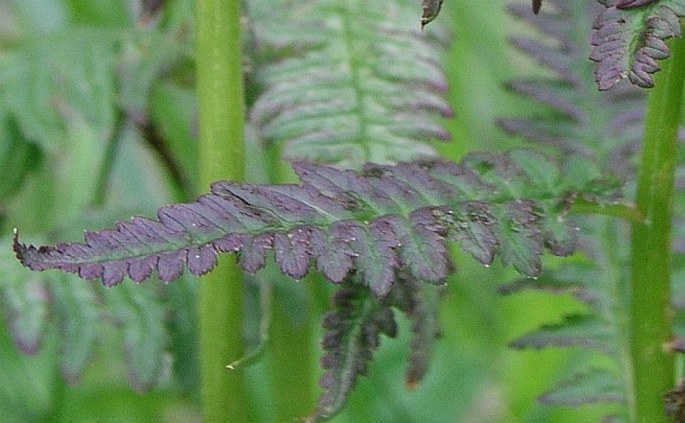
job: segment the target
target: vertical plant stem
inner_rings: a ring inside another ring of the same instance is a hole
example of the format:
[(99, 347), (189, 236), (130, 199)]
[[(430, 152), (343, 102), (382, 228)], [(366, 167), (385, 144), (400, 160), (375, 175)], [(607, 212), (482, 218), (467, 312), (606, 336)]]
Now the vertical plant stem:
[[(240, 35), (241, 0), (196, 0), (197, 91), (199, 115), (199, 182), (201, 191), (205, 191), (211, 182), (221, 179), (242, 180), (244, 176), (244, 147), (243, 142), (244, 108), (243, 79), (241, 65), (241, 39)], [(231, 258), (224, 257), (216, 268), (200, 281), (199, 302), (201, 378), (201, 387), (204, 421), (208, 423), (223, 422), (245, 422), (249, 420), (249, 399), (242, 370), (229, 370), (224, 367), (243, 355), (242, 325), (243, 305), (242, 290), (242, 273)]]
[[(315, 405), (314, 377), (313, 373), (317, 363), (313, 361), (311, 315), (300, 325), (294, 325), (288, 312), (284, 309), (288, 304), (282, 304), (277, 300), (272, 302), (272, 322), (270, 330), (271, 365), (272, 381), (274, 400), (275, 421), (281, 423), (289, 423), (305, 417), (311, 413)], [(295, 288), (306, 290), (305, 286)]]
[[(275, 297), (271, 305), (271, 323), (269, 341), (275, 421), (279, 423), (290, 423), (309, 415), (316, 406), (315, 373), (317, 366), (315, 352), (312, 347), (313, 343), (314, 330), (312, 322), (315, 321), (309, 290), (322, 289), (324, 281), (312, 274), (299, 283), (295, 283), (291, 280), (282, 281), (281, 287), (288, 290), (290, 295), (277, 296), (278, 290), (274, 290)], [(278, 147), (271, 159), (271, 183), (289, 183), (296, 179), (290, 164), (282, 160), (282, 152)], [(297, 307), (297, 310), (288, 310), (288, 307)]]
[(665, 349), (665, 344), (672, 339), (672, 329), (670, 301), (671, 261), (671, 232), (674, 176), (676, 160), (677, 138), (685, 73), (685, 38), (672, 41), (672, 57), (663, 63), (663, 70), (657, 75), (655, 88), (649, 93), (636, 201), (636, 208), (645, 218), (644, 223), (633, 223), (631, 239), (631, 348), (635, 386), (635, 410), (632, 414), (637, 422), (651, 423), (668, 422), (668, 418), (664, 415), (662, 396), (673, 387), (674, 356)]

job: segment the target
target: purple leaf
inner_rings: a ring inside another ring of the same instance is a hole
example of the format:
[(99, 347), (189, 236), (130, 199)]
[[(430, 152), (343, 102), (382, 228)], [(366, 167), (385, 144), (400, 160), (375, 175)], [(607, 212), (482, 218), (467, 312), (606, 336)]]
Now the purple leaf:
[[(621, 79), (627, 78), (635, 85), (645, 88), (651, 88), (654, 84), (652, 75), (661, 69), (656, 61), (667, 58), (671, 53), (664, 42), (668, 38), (680, 36), (680, 18), (685, 16), (685, 8), (674, 2), (651, 0), (615, 0), (607, 2), (605, 10), (598, 16), (593, 25), (593, 32), (591, 43), (594, 47), (590, 58), (597, 62), (595, 78), (600, 90), (609, 89)], [(663, 6), (657, 6), (658, 2)]]
[(514, 150), (507, 155), (476, 153), (466, 156), (460, 164), (427, 161), (389, 166), (369, 165), (361, 174), (299, 162), (295, 168), (302, 181), (301, 185), (267, 186), (221, 182), (212, 185), (212, 192), (191, 203), (162, 207), (158, 213), (159, 222), (139, 217), (117, 224), (115, 229), (84, 233), (84, 242), (38, 247), (22, 244), (15, 233), (14, 249), (21, 262), (32, 270), (58, 269), (77, 274), (85, 279), (101, 278), (105, 286), (118, 285), (126, 276), (139, 283), (156, 271), (162, 281), (169, 282), (179, 277), (186, 266), (193, 275), (203, 275), (215, 267), (218, 253), (238, 253), (241, 266), (246, 272), (255, 272), (265, 266), (270, 250), (281, 271), (296, 279), (303, 278), (314, 264), (330, 282), (339, 283), (353, 273), (380, 298), (389, 294), (400, 270), (421, 281), (442, 284), (449, 271), (445, 244), (446, 238), (457, 241), (463, 249), (484, 264), (490, 264), (496, 253), (525, 275), (537, 275), (544, 244), (557, 254), (569, 254), (573, 248), (572, 229), (557, 216), (565, 210), (556, 206), (568, 198), (567, 183), (549, 160), (533, 153)]

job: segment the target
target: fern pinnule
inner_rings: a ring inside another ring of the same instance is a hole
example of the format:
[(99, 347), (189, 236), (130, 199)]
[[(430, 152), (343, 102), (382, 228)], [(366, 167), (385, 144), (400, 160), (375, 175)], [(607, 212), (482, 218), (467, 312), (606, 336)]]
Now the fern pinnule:
[(645, 88), (650, 88), (655, 84), (651, 76), (660, 69), (657, 60), (662, 60), (670, 56), (670, 51), (664, 41), (669, 38), (681, 36), (680, 18), (685, 17), (685, 4), (680, 0), (600, 0), (605, 6), (605, 10), (598, 15), (593, 25), (593, 35), (591, 41), (593, 48), (591, 59), (597, 62), (595, 78), (600, 90), (606, 90), (621, 80), (626, 78), (634, 85)]

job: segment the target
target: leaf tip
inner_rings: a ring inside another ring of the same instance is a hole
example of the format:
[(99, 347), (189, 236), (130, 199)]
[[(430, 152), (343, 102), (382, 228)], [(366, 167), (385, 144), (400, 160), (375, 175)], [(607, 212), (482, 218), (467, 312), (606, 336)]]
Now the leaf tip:
[(25, 267), (31, 267), (27, 264), (26, 257), (27, 252), (33, 247), (21, 243), (19, 240), (19, 234), (17, 228), (13, 228), (12, 244), (12, 248), (14, 252), (16, 257), (21, 263)]
[(532, 5), (533, 13), (537, 15), (539, 12), (541, 8), (542, 2), (542, 0), (532, 0)]
[(405, 380), (405, 388), (410, 391), (413, 391), (417, 389), (419, 385), (419, 381), (417, 380), (409, 379), (409, 378)]
[(423, 30), (425, 26), (437, 18), (441, 8), (443, 0), (422, 0), (421, 3), (423, 14), (420, 22), (421, 24), (421, 29)]

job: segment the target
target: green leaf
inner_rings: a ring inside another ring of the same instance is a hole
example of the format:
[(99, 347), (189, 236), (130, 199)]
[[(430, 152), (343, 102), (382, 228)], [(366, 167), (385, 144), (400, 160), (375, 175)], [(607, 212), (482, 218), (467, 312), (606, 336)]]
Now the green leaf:
[(72, 122), (84, 122), (95, 131), (94, 135), (100, 139), (106, 139), (114, 124), (115, 93), (114, 86), (116, 34), (96, 29), (84, 29), (79, 31), (54, 33), (39, 39), (26, 39), (17, 48), (9, 50), (0, 56), (0, 106), (14, 118), (26, 138), (37, 143), (46, 151), (53, 151), (62, 145)]
[(170, 314), (166, 320), (169, 337), (169, 352), (172, 356), (173, 362), (173, 376), (187, 393), (197, 393), (200, 385), (199, 376), (200, 372), (198, 335), (197, 298), (198, 282), (195, 278), (186, 276), (178, 283), (166, 286), (162, 293), (167, 297), (164, 305)]
[(596, 403), (620, 403), (624, 402), (623, 386), (618, 381), (617, 375), (605, 369), (591, 369), (589, 371), (576, 375), (571, 379), (563, 382), (549, 392), (542, 395), (539, 399), (543, 404), (558, 406), (578, 406)]
[(78, 380), (93, 354), (101, 321), (98, 299), (91, 284), (79, 281), (71, 275), (57, 274), (48, 274), (46, 280), (46, 286), (51, 292), (55, 317), (60, 334), (60, 367), (63, 375), (68, 382), (74, 383)]
[(0, 295), (2, 299), (4, 313), (8, 320), (13, 340), (23, 352), (30, 354), (38, 353), (48, 325), (47, 320), (49, 313), (49, 291), (45, 285), (42, 277), (27, 272), (14, 264), (10, 253), (8, 255), (9, 240), (5, 238), (0, 241)]
[[(357, 0), (300, 1), (296, 5), (286, 2), (257, 1), (249, 13), (254, 23), (255, 47), (252, 51), (257, 68), (252, 83), (261, 90), (250, 110), (250, 120), (264, 144), (277, 144), (287, 159), (339, 165), (344, 168), (359, 169), (364, 162), (391, 163), (436, 155), (435, 151), (427, 142), (436, 139), (447, 139), (450, 135), (435, 121), (442, 116), (449, 117), (452, 113), (444, 97), (446, 81), (439, 59), (443, 47), (434, 34), (421, 33), (416, 22), (416, 1), (368, 2)], [(437, 2), (428, 9), (432, 19), (437, 13)]]
[(598, 349), (606, 352), (610, 352), (614, 349), (611, 328), (599, 318), (593, 315), (585, 315), (576, 314), (566, 316), (563, 323), (546, 325), (532, 333), (525, 335), (510, 343), (510, 346), (517, 349), (530, 348), (539, 349), (551, 347), (581, 347)]
[(138, 286), (127, 284), (119, 289), (111, 290), (101, 295), (113, 316), (116, 324), (120, 326), (123, 334), (123, 348), (128, 370), (129, 380), (133, 388), (139, 391), (144, 391), (155, 385), (163, 374), (165, 359), (165, 352), (169, 341), (165, 325), (165, 308), (160, 304), (155, 285)]

